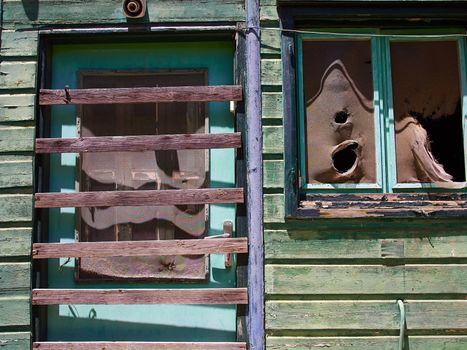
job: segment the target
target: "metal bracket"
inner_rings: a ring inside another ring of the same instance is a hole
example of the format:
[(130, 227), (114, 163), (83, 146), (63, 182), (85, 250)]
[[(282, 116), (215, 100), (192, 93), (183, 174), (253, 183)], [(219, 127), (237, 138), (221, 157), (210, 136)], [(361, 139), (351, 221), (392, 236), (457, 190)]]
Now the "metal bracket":
[[(223, 230), (224, 233), (220, 235), (210, 236), (203, 238), (206, 239), (211, 239), (226, 238), (230, 238), (232, 237), (233, 229), (233, 225), (232, 221), (224, 221)], [(225, 256), (224, 264), (226, 268), (228, 268), (232, 267), (232, 254), (230, 253), (226, 253)]]

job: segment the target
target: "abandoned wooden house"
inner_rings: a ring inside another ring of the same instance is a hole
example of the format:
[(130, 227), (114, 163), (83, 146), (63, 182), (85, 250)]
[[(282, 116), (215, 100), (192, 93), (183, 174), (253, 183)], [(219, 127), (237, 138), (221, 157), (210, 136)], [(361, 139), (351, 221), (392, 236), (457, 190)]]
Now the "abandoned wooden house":
[(1, 350), (56, 349), (262, 350), (313, 349), (356, 350), (467, 350), (467, 186), (467, 1), (399, 0), (0, 0), (0, 346)]

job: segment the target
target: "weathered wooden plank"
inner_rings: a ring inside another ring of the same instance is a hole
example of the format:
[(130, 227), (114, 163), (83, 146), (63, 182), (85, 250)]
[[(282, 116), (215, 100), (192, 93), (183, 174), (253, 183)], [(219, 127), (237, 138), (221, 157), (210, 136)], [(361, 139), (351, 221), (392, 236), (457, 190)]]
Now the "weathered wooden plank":
[(193, 255), (210, 254), (233, 253), (244, 253), (248, 252), (248, 242), (247, 238), (220, 238), (218, 239), (201, 239), (179, 240), (139, 241), (99, 242), (59, 243), (37, 243), (33, 245), (32, 255), (33, 259), (40, 259), (66, 257), (100, 257), (123, 256), (140, 256), (163, 255)]
[(284, 141), (283, 126), (263, 126), (263, 154), (282, 154), (284, 151)]
[(284, 160), (263, 160), (264, 178), (264, 188), (284, 188)]
[(282, 63), (281, 59), (265, 59), (265, 58), (261, 60), (261, 85), (278, 86), (282, 86)]
[(32, 162), (28, 161), (27, 162), (21, 161), (10, 161), (4, 162), (0, 161), (0, 188), (24, 187), (33, 185), (32, 172), (33, 174)]
[[(276, 54), (281, 55), (281, 32), (278, 26), (277, 30), (273, 29), (265, 29), (261, 31), (261, 54)], [(267, 26), (270, 27), (272, 26)]]
[(399, 265), (395, 266), (363, 265), (267, 265), (265, 269), (265, 293), (270, 294), (293, 295), (304, 295), (308, 294), (319, 295), (345, 295), (356, 294), (360, 296), (370, 294), (398, 295), (433, 294), (443, 293), (450, 294), (467, 294), (467, 265), (454, 264), (446, 265), (425, 265)]
[(29, 290), (30, 286), (31, 263), (16, 262), (18, 263), (0, 263), (0, 292), (8, 292), (22, 290)]
[[(301, 350), (320, 349), (322, 348), (332, 350), (393, 350), (398, 348), (399, 337), (395, 336), (352, 337), (282, 337), (269, 336), (266, 340), (268, 350)], [(408, 349), (413, 350), (439, 349), (448, 350), (463, 350), (467, 348), (467, 336), (408, 336), (406, 340)]]
[(284, 208), (284, 194), (267, 194), (262, 197), (264, 197), (264, 221), (268, 223), (277, 223), (284, 222), (285, 217)]
[(32, 305), (38, 305), (82, 304), (247, 304), (247, 288), (210, 288), (208, 289), (34, 289), (32, 292)]
[(260, 10), (261, 16), (261, 21), (275, 21), (279, 20), (279, 16), (278, 13), (276, 0), (261, 0), (261, 12)]
[(15, 194), (17, 195), (0, 195), (0, 222), (11, 222), (32, 221), (32, 195)]
[(6, 31), (6, 30), (2, 32), (2, 44), (0, 50), (0, 56), (10, 57), (14, 56), (21, 57), (26, 57), (37, 56), (38, 44), (38, 32), (34, 30), (35, 31)]
[(283, 101), (282, 97), (282, 93), (272, 92), (262, 92), (262, 114), (263, 118), (278, 119), (282, 119), (283, 115), (283, 107), (282, 105)]
[[(266, 305), (266, 327), (270, 330), (270, 334), (274, 336), (274, 331), (299, 330), (307, 331), (326, 330), (358, 330), (379, 331), (399, 330), (400, 313), (396, 302), (392, 301), (268, 301)], [(467, 330), (467, 300), (414, 301), (406, 301), (407, 325), (407, 330), (447, 330), (460, 332)]]
[(184, 134), (133, 136), (113, 136), (70, 138), (59, 138), (37, 139), (35, 149), (37, 154), (46, 153), (101, 152), (136, 151), (173, 150), (198, 149), (225, 148), (241, 148), (241, 133), (227, 133), (225, 134)]
[(29, 349), (30, 345), (31, 334), (28, 332), (9, 332), (7, 333), (0, 333), (0, 345), (2, 350), (20, 350)]
[(24, 227), (26, 228), (16, 228), (0, 228), (0, 256), (4, 257), (8, 257), (29, 256), (31, 251), (32, 228)]
[[(8, 28), (43, 25), (65, 25), (86, 23), (90, 24), (106, 24), (127, 23), (127, 19), (122, 13), (122, 2), (118, 0), (102, 0), (86, 1), (78, 0), (66, 1), (54, 0), (41, 2), (39, 12), (39, 5), (35, 2), (25, 2), (18, 0), (11, 0), (4, 3), (4, 26)], [(147, 2), (147, 22), (151, 23), (172, 22), (196, 22), (243, 21), (245, 17), (244, 1), (239, 0), (225, 0), (221, 2), (217, 0), (189, 1), (153, 0)]]
[(28, 326), (30, 323), (30, 301), (29, 297), (25, 296), (13, 296), (9, 295), (7, 296), (0, 296), (0, 326)]
[(25, 127), (20, 126), (16, 127), (6, 126), (2, 126), (0, 129), (0, 152), (32, 151), (34, 147), (35, 128), (31, 126)]
[(25, 89), (29, 88), (30, 89), (35, 88), (37, 62), (9, 61), (4, 61), (0, 63), (0, 89)]
[(151, 87), (129, 88), (97, 89), (84, 89), (56, 90), (40, 89), (39, 104), (44, 105), (79, 104), (104, 104), (127, 103), (144, 103), (167, 102), (201, 101), (201, 102), (218, 101), (238, 101), (242, 100), (242, 87), (237, 85), (227, 86), (195, 86), (173, 87)]
[(114, 206), (149, 206), (171, 205), (192, 204), (237, 203), (243, 203), (243, 188), (222, 188), (220, 189), (203, 189), (181, 190), (151, 190), (129, 191), (102, 191), (67, 193), (35, 193), (35, 208), (41, 208), (66, 207), (91, 207)]
[[(340, 229), (334, 230), (310, 230), (306, 231), (282, 230), (265, 230), (265, 256), (267, 260), (310, 259), (319, 259), (328, 260), (343, 259), (347, 260), (358, 259), (392, 259), (397, 258), (412, 259), (467, 258), (467, 235), (462, 231), (433, 229), (429, 226), (416, 229), (406, 229), (402, 231), (388, 230), (344, 230)], [(401, 252), (390, 254), (390, 245), (395, 247), (400, 246)]]
[(35, 95), (31, 94), (2, 94), (0, 97), (0, 122), (23, 121), (27, 121), (34, 120), (35, 112)]
[(70, 350), (153, 350), (225, 350), (246, 350), (246, 343), (224, 342), (35, 342), (33, 345), (33, 349), (51, 350), (61, 350), (65, 349)]
[(350, 205), (354, 206), (361, 202), (365, 203), (372, 202), (376, 205), (392, 205), (393, 202), (413, 202), (413, 204), (421, 206), (428, 203), (447, 202), (463, 202), (467, 201), (467, 194), (460, 192), (452, 192), (428, 193), (419, 192), (417, 193), (398, 193), (362, 194), (340, 193), (342, 194), (330, 193), (323, 194), (315, 193), (310, 193), (306, 194), (306, 199), (304, 203), (311, 202), (318, 204), (320, 203), (338, 207), (347, 207)]

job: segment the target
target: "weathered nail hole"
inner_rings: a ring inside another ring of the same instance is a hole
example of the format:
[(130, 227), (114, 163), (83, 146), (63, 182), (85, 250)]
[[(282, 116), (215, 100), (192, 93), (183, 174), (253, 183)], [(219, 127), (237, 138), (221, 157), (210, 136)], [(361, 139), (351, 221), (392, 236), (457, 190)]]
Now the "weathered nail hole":
[(346, 173), (353, 169), (356, 165), (357, 161), (357, 153), (358, 143), (349, 143), (340, 149), (339, 149), (332, 155), (333, 165), (337, 172), (342, 173)]
[(344, 108), (344, 110), (337, 112), (334, 117), (335, 122), (339, 124), (343, 124), (346, 123), (347, 120), (350, 115), (350, 113), (346, 110)]

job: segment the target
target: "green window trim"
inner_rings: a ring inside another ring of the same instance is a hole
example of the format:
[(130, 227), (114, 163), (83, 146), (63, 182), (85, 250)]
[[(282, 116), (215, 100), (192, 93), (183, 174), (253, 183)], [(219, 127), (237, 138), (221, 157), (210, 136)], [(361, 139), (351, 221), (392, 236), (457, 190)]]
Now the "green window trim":
[[(299, 193), (387, 193), (427, 191), (434, 192), (464, 192), (466, 188), (465, 183), (454, 183), (458, 186), (445, 187), (434, 183), (398, 183), (396, 171), (395, 136), (392, 88), (392, 76), (390, 54), (390, 41), (427, 41), (456, 40), (458, 48), (459, 74), (463, 127), (464, 172), (467, 176), (467, 163), (466, 159), (467, 149), (467, 70), (466, 65), (467, 55), (465, 30), (447, 28), (437, 29), (405, 29), (391, 30), (359, 28), (341, 29), (328, 28), (324, 29), (309, 29), (310, 33), (297, 33), (295, 37), (296, 59), (296, 88), (298, 148)], [(366, 39), (371, 40), (375, 134), (376, 160), (376, 183), (340, 184), (307, 184), (306, 173), (305, 109), (303, 83), (303, 42), (307, 40), (318, 40), (321, 39)], [(446, 38), (445, 34), (454, 34)], [(441, 35), (435, 38), (431, 35)]]

